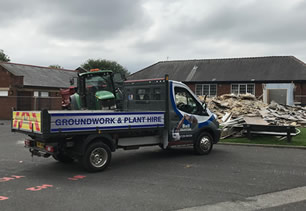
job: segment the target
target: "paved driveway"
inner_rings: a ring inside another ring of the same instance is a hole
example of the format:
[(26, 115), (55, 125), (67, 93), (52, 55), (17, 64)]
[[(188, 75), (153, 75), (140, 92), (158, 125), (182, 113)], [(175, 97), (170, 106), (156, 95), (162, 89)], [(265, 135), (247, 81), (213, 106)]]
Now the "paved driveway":
[[(119, 150), (113, 154), (113, 158), (110, 168), (103, 172), (91, 174), (86, 172), (76, 164), (61, 164), (50, 158), (31, 158), (30, 154), (23, 146), (24, 135), (10, 133), (9, 122), (4, 122), (4, 125), (0, 125), (0, 210), (139, 210), (175, 210), (189, 208), (186, 210), (221, 210), (226, 206), (227, 210), (252, 209), (256, 208), (271, 210), (303, 210), (306, 206), (306, 194), (304, 194), (306, 183), (306, 151), (297, 149), (287, 149), (252, 147), (216, 145), (210, 156), (194, 156), (192, 149), (180, 148), (165, 152), (157, 147), (151, 147), (128, 151)], [(303, 194), (303, 196), (294, 201), (292, 197)], [(286, 201), (282, 200), (285, 195)]]

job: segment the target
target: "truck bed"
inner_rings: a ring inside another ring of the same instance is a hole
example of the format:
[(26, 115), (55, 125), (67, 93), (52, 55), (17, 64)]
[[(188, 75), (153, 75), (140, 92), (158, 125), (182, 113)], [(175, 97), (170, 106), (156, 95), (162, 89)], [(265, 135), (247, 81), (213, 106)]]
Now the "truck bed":
[(46, 110), (42, 111), (13, 111), (12, 131), (36, 135), (49, 135), (61, 133), (75, 133), (95, 131), (113, 130), (147, 128), (157, 128), (164, 127), (164, 116), (165, 112), (157, 111), (127, 112), (119, 111), (96, 111), (98, 110), (91, 111), (87, 110), (77, 111), (49, 111)]

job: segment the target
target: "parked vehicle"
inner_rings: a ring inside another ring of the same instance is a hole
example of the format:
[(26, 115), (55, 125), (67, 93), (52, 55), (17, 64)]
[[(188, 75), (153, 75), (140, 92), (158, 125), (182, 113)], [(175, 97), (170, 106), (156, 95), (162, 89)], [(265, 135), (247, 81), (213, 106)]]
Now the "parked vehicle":
[(186, 85), (180, 82), (168, 80), (168, 76), (158, 79), (126, 81), (118, 88), (114, 85), (112, 73), (107, 71), (99, 71), (95, 73), (84, 73), (79, 78), (77, 91), (71, 98), (71, 106), (72, 110), (52, 111), (45, 110), (41, 111), (12, 111), (12, 131), (26, 134), (30, 137), (25, 141), (25, 145), (30, 151), (32, 155), (47, 157), (53, 156), (56, 160), (63, 162), (79, 161), (87, 170), (92, 172), (104, 170), (111, 161), (112, 153), (121, 148), (127, 150), (147, 146), (159, 146), (164, 149), (174, 146), (183, 145), (191, 145), (196, 153), (202, 155), (210, 153), (214, 145), (219, 141), (220, 131), (215, 115), (206, 108)]

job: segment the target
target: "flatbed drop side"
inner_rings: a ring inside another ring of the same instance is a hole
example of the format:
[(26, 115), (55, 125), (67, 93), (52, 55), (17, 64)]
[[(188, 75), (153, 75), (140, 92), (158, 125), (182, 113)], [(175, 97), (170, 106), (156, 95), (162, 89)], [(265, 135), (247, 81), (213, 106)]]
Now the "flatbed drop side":
[(167, 76), (164, 78), (158, 79), (131, 81), (125, 81), (123, 88), (123, 107), (119, 110), (74, 110), (52, 111), (45, 110), (39, 111), (12, 111), (12, 124), (11, 128), (12, 132), (18, 132), (26, 134), (31, 138), (25, 140), (25, 145), (30, 151), (32, 155), (42, 156), (47, 157), (52, 156), (57, 160), (63, 162), (71, 162), (75, 160), (79, 161), (87, 170), (92, 172), (104, 170), (109, 164), (113, 153), (119, 148), (128, 149), (137, 149), (144, 146), (159, 146), (164, 149), (174, 146), (181, 145), (191, 145), (197, 154), (209, 154), (215, 144), (219, 141), (220, 135), (220, 131), (218, 123), (214, 114), (209, 111), (206, 106), (201, 104), (191, 90), (184, 83), (168, 80)]

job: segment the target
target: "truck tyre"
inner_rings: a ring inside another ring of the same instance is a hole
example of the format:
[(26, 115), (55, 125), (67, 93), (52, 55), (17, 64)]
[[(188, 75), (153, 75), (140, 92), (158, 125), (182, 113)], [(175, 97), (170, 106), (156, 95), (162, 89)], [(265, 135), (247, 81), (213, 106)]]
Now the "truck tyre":
[(86, 150), (86, 151), (83, 157), (82, 158), (82, 164), (85, 169), (90, 172), (96, 172), (104, 170), (109, 164), (111, 160), (111, 151), (109, 147), (105, 144), (101, 142), (95, 142), (91, 144), (90, 144)]
[(201, 155), (206, 155), (210, 153), (213, 147), (213, 140), (212, 136), (208, 133), (206, 132), (202, 132), (197, 139), (194, 144), (194, 150), (196, 154)]
[(61, 153), (54, 155), (51, 156), (54, 158), (54, 159), (60, 162), (65, 163), (72, 163), (74, 160), (70, 157)]

